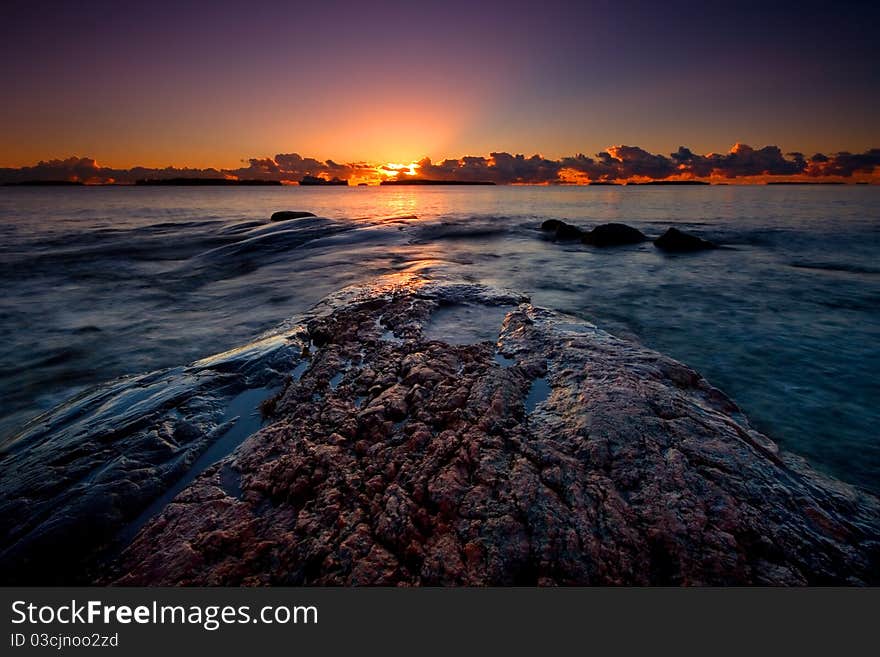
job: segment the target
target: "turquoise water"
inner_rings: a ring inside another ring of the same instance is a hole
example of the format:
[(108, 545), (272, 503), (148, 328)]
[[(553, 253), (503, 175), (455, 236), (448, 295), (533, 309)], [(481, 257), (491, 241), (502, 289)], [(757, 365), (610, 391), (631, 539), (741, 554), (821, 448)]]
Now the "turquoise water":
[[(13, 435), (25, 422), (82, 389), (119, 376), (177, 365), (238, 345), (300, 312), (342, 286), (392, 272), (417, 271), (431, 276), (479, 281), (528, 293), (535, 303), (579, 315), (616, 334), (639, 341), (691, 364), (740, 403), (756, 426), (821, 469), (872, 490), (880, 491), (880, 349), (880, 186), (712, 187), (685, 188), (615, 187), (353, 188), (112, 188), (34, 189), (0, 188), (0, 395), (0, 440)], [(668, 257), (647, 244), (604, 250), (549, 241), (537, 228), (546, 218), (560, 218), (584, 227), (621, 220), (654, 237), (672, 224), (732, 248)], [(282, 209), (313, 211), (320, 218), (269, 224), (268, 215)]]

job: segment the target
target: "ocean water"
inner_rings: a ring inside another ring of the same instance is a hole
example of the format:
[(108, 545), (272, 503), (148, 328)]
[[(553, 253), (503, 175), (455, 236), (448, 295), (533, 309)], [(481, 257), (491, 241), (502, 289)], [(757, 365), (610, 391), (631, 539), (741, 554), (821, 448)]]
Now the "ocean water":
[[(534, 303), (581, 316), (620, 336), (636, 340), (690, 364), (738, 401), (756, 427), (821, 470), (878, 493), (880, 486), (880, 186), (712, 187), (246, 188), (0, 188), (0, 442), (8, 441), (31, 419), (86, 388), (114, 378), (182, 364), (241, 344), (287, 320), (342, 286), (394, 272), (419, 272), (429, 276), (485, 282), (530, 294)], [(620, 220), (654, 237), (673, 225), (731, 248), (686, 255), (665, 255), (649, 244), (601, 250), (575, 243), (554, 243), (537, 228), (547, 218), (559, 218), (584, 227)], [(320, 218), (269, 224), (270, 213), (285, 209), (312, 211)]]

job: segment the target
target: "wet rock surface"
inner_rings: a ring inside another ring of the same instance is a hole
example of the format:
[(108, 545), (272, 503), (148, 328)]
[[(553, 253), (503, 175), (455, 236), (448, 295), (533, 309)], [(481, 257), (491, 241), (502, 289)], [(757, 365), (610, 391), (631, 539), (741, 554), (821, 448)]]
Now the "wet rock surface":
[(716, 249), (718, 245), (712, 242), (672, 227), (654, 241), (655, 246), (660, 249), (669, 252), (692, 252), (696, 251)]
[(190, 473), (199, 458), (235, 429), (238, 418), (229, 416), (230, 404), (252, 391), (280, 386), (300, 357), (303, 346), (294, 329), (288, 333), (265, 337), (245, 346), (183, 367), (120, 379), (84, 393), (30, 423), (0, 450), (0, 584), (85, 584), (95, 579), (102, 558), (119, 547), (117, 543), (137, 516)]
[(312, 217), (317, 216), (310, 212), (304, 211), (277, 211), (271, 215), (270, 220), (273, 222)]
[(583, 230), (577, 227), (560, 220), (551, 219), (543, 222), (540, 228), (546, 232), (552, 232), (555, 240), (562, 241), (581, 240), (585, 234)]
[[(298, 379), (292, 377), (271, 405), (268, 423), (230, 455), (209, 468), (155, 517), (105, 569), (101, 583), (164, 585), (284, 585), (863, 584), (880, 581), (880, 508), (876, 499), (818, 474), (751, 427), (732, 401), (688, 367), (655, 352), (614, 337), (583, 321), (528, 305), (522, 298), (473, 285), (444, 285), (401, 276), (334, 296), (307, 323), (310, 363)], [(433, 311), (451, 304), (515, 306), (499, 328), (497, 343), (453, 344), (424, 338)]]
[(598, 247), (608, 247), (635, 244), (646, 241), (648, 239), (642, 232), (637, 229), (622, 223), (610, 223), (597, 226), (587, 233), (582, 236), (582, 243)]
[(615, 223), (601, 224), (588, 231), (561, 220), (549, 219), (541, 223), (541, 230), (548, 233), (552, 233), (554, 241), (579, 241), (585, 244), (598, 247), (608, 247), (636, 244), (649, 240), (644, 234), (637, 229), (622, 223)]

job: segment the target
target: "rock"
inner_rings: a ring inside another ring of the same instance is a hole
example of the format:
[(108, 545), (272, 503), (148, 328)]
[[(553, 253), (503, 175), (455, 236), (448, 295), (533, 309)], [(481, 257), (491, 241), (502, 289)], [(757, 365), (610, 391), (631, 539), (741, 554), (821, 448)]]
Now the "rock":
[(656, 247), (669, 252), (690, 252), (702, 250), (706, 250), (718, 248), (716, 244), (691, 234), (678, 230), (677, 228), (671, 227), (662, 235), (653, 241)]
[(582, 230), (574, 226), (564, 223), (562, 223), (555, 232), (555, 239), (562, 241), (573, 240), (580, 240), (584, 234)]
[(310, 212), (296, 211), (279, 211), (272, 214), (269, 220), (275, 222), (317, 216)]
[(116, 548), (116, 544), (142, 511), (180, 480), (208, 447), (227, 433), (232, 424), (226, 416), (230, 403), (241, 392), (280, 387), (305, 344), (294, 330), (258, 340), (246, 346), (181, 367), (125, 378), (100, 385), (51, 410), (17, 434), (0, 450), (0, 582), (5, 584), (38, 585), (84, 584), (93, 581), (91, 571), (99, 557)]
[[(96, 582), (138, 585), (501, 585), (880, 584), (880, 505), (874, 497), (818, 474), (750, 426), (735, 404), (690, 368), (656, 352), (616, 338), (581, 320), (521, 303), (499, 326), (499, 347), (517, 363), (500, 369), (492, 343), (454, 345), (422, 337), (431, 314), (445, 302), (507, 304), (511, 298), (473, 284), (446, 285), (398, 275), (370, 287), (349, 289), (323, 304), (331, 310), (309, 321), (309, 331), (324, 336), (308, 370), (278, 397), (270, 423), (200, 476), (141, 531), (119, 557), (104, 565)], [(529, 414), (523, 406), (535, 377), (547, 380), (551, 394)], [(240, 490), (225, 492), (221, 474), (240, 473)], [(336, 389), (325, 383), (347, 367)], [(404, 338), (396, 342), (382, 339), (387, 329)]]
[(554, 239), (562, 241), (575, 240), (580, 240), (584, 234), (582, 230), (563, 221), (551, 219), (543, 222), (541, 226), (542, 230), (554, 233)]
[(557, 219), (549, 219), (542, 223), (541, 230), (554, 233), (554, 239), (562, 241), (573, 240), (579, 240), (586, 244), (601, 247), (631, 244), (637, 243), (647, 240), (646, 236), (636, 229), (620, 223), (610, 223), (597, 226), (587, 233), (579, 228)]
[[(347, 288), (325, 300), (287, 332), (182, 368), (106, 385), (48, 414), (0, 455), (0, 575), (4, 584), (271, 585), (681, 585), (686, 584), (851, 585), (880, 583), (880, 504), (874, 497), (819, 474), (751, 427), (735, 403), (687, 366), (572, 317), (534, 307), (517, 296), (470, 283), (437, 283), (398, 273), (367, 286)], [(166, 491), (225, 429), (222, 418), (231, 393), (259, 385), (281, 389), (265, 408), (266, 422), (233, 452), (210, 465), (136, 532), (121, 532), (153, 500)], [(452, 344), (424, 337), (436, 309), (455, 304), (514, 307), (499, 328), (497, 343)], [(537, 379), (545, 380), (550, 392), (528, 413), (526, 400)], [(291, 375), (307, 342), (313, 344), (309, 365), (299, 377)], [(496, 349), (510, 356), (514, 365), (498, 367)]]
[(597, 226), (582, 237), (582, 242), (588, 244), (599, 247), (604, 247), (634, 244), (642, 242), (648, 239), (641, 231), (621, 223), (610, 223)]

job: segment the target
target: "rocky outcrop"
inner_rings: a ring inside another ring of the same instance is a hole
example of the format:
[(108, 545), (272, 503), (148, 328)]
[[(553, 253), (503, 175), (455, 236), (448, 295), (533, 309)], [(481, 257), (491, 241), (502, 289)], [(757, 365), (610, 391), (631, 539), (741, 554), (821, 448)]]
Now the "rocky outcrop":
[(648, 238), (639, 230), (625, 224), (617, 223), (609, 223), (597, 226), (587, 233), (584, 234), (582, 238), (583, 243), (598, 247), (608, 247), (635, 244), (646, 241)]
[[(178, 585), (278, 585), (867, 584), (880, 582), (880, 508), (876, 499), (822, 476), (752, 428), (734, 403), (690, 368), (653, 351), (616, 338), (581, 320), (534, 307), (514, 296), (471, 285), (442, 285), (402, 276), (335, 296), (307, 324), (310, 366), (269, 403), (270, 421), (232, 454), (209, 468), (150, 521), (106, 571), (105, 581), (121, 584)], [(460, 304), (513, 307), (493, 341), (456, 345), (427, 339), (433, 312), (442, 307), (448, 316)]]
[(716, 249), (718, 245), (694, 235), (685, 232), (671, 226), (665, 233), (653, 241), (656, 247), (668, 252), (692, 252), (696, 251)]
[(271, 214), (270, 221), (274, 222), (291, 220), (309, 217), (315, 217), (316, 215), (310, 212), (300, 211), (279, 211)]
[[(452, 585), (475, 584), (880, 584), (880, 505), (869, 495), (818, 474), (751, 427), (733, 402), (686, 366), (577, 319), (531, 306), (520, 296), (469, 284), (439, 284), (404, 275), (339, 292), (317, 306), (300, 323), (229, 352), (180, 368), (124, 379), (88, 392), (34, 422), (0, 453), (0, 576), (2, 584), (202, 584)], [(468, 322), (482, 306), (486, 317), (508, 315), (486, 341), (455, 345), (434, 338), (436, 320), (466, 308)], [(267, 417), (236, 450), (216, 451), (242, 423), (240, 400), (262, 390), (278, 392), (260, 405)]]

